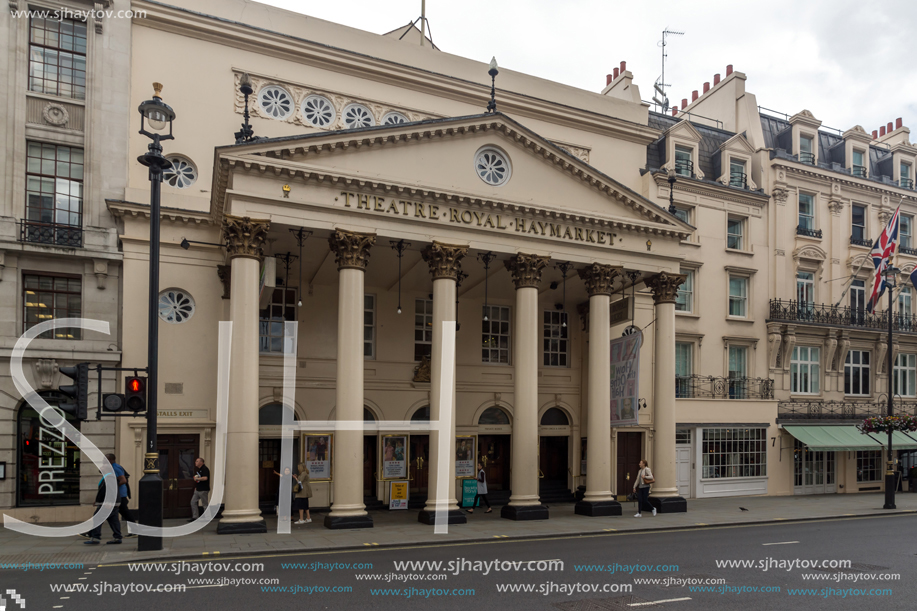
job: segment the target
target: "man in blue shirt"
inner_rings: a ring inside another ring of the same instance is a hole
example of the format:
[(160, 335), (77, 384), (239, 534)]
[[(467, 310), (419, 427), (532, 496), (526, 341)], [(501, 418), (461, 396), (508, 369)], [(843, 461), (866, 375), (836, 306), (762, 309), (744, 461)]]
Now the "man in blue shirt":
[[(95, 501), (97, 508), (96, 513), (102, 510), (102, 504), (105, 497), (107, 486), (112, 485), (117, 485), (119, 490), (116, 500), (116, 507), (120, 504), (121, 500), (120, 495), (121, 482), (126, 482), (126, 478), (124, 470), (118, 464), (117, 467), (114, 454), (107, 454), (106, 457), (112, 464), (115, 472), (115, 482), (109, 481), (112, 479), (110, 474), (106, 474), (99, 482), (98, 490)], [(113, 507), (106, 519), (113, 532), (113, 539), (107, 542), (109, 544), (121, 544), (122, 538), (119, 516), (114, 507)], [(98, 545), (100, 542), (102, 526), (101, 524), (89, 532), (89, 540), (84, 543), (88, 545)], [(118, 475), (120, 469), (121, 475)]]
[[(110, 461), (115, 472), (116, 478), (121, 482), (122, 476), (124, 483), (119, 483), (118, 492), (119, 490), (119, 501), (118, 510), (119, 516), (123, 518), (125, 522), (136, 522), (128, 509), (129, 500), (131, 496), (129, 484), (129, 480), (130, 476), (122, 466), (116, 462), (114, 454), (105, 455)], [(129, 533), (124, 535), (126, 537), (133, 537), (138, 536), (134, 533)]]

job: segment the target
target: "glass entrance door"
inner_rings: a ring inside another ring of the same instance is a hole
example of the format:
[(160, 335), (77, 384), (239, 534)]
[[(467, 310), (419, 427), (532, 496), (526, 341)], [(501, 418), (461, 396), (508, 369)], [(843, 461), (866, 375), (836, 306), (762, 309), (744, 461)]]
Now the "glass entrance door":
[(827, 494), (836, 492), (836, 459), (835, 452), (813, 451), (798, 440), (794, 440), (794, 494)]

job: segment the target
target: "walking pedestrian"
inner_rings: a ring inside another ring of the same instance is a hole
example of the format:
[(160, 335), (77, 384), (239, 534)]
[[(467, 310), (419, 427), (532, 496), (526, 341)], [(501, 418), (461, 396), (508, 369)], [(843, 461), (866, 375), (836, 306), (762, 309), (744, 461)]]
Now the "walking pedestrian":
[(477, 506), (479, 498), (486, 504), (488, 508), (484, 513), (491, 513), (492, 509), (487, 498), (487, 493), (488, 493), (485, 473), (481, 462), (477, 462), (477, 467), (478, 471), (477, 476), (477, 492), (475, 496), (472, 508), (467, 510), (468, 513), (473, 513), (473, 507)]
[(280, 485), (279, 483), (276, 499), (276, 508), (278, 520), (288, 520), (292, 521), (291, 512), (291, 507), (292, 503), (288, 504), (281, 504), (281, 490), (284, 480), (289, 480), (292, 491), (293, 479), (291, 469), (287, 467), (282, 475), (274, 470), (274, 474), (280, 477)]
[[(107, 453), (106, 457), (110, 461), (117, 477), (119, 496), (118, 512), (119, 516), (123, 518), (125, 522), (136, 522), (130, 512), (128, 506), (131, 495), (129, 480), (130, 475), (123, 466), (116, 462), (116, 455)], [(137, 537), (136, 533), (127, 533), (123, 537)]]
[(210, 489), (210, 469), (205, 465), (205, 461), (202, 457), (198, 457), (195, 461), (195, 469), (194, 473), (195, 489), (191, 499), (192, 518), (187, 521), (192, 522), (199, 518), (199, 510), (198, 503), (200, 500), (203, 510), (207, 509)]
[[(106, 519), (112, 530), (113, 537), (107, 544), (122, 544), (122, 536), (118, 511), (116, 509), (120, 503), (117, 494), (115, 504), (110, 510)], [(106, 473), (99, 482), (96, 498), (94, 503), (97, 508), (95, 512), (97, 515), (103, 508), (103, 504), (112, 475)], [(102, 525), (100, 524), (89, 532), (89, 540), (83, 543), (87, 545), (100, 545)], [(117, 488), (117, 481), (112, 484)]]
[(657, 512), (655, 508), (650, 504), (648, 500), (651, 484), (654, 483), (654, 478), (646, 460), (643, 459), (639, 461), (639, 469), (634, 486), (634, 492), (638, 494), (638, 510), (634, 517), (638, 518), (642, 517), (642, 510), (646, 508), (652, 511), (652, 515), (655, 516)]
[[(299, 519), (295, 524), (303, 524), (312, 522), (309, 509), (309, 499), (312, 495), (312, 490), (310, 484), (310, 472), (304, 463), (300, 463), (298, 466), (299, 475), (292, 475), (296, 481), (294, 498), (293, 509), (299, 511)], [(305, 519), (302, 517), (305, 511)]]

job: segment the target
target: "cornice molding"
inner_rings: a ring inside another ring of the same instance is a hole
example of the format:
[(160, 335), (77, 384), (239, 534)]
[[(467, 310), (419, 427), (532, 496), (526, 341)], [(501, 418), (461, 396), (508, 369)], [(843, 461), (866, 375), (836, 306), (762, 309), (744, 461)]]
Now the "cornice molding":
[(917, 202), (917, 193), (898, 187), (892, 184), (872, 183), (863, 179), (856, 179), (840, 173), (836, 173), (831, 170), (820, 168), (814, 171), (813, 166), (798, 163), (783, 159), (778, 160), (774, 159), (772, 163), (773, 167), (783, 168), (788, 173), (807, 177), (828, 185), (836, 183), (855, 190), (886, 195), (893, 195), (898, 198), (903, 197), (905, 201)]
[[(761, 193), (748, 191), (738, 192), (733, 188), (717, 183), (700, 182), (682, 177), (678, 177), (675, 188), (675, 193), (681, 192), (692, 193), (725, 201), (754, 206), (759, 208), (764, 207), (768, 202), (771, 196)], [(664, 187), (668, 190), (667, 173), (659, 171), (653, 171), (653, 179), (658, 187)]]
[[(164, 208), (160, 207), (160, 220), (176, 223), (212, 225), (217, 224), (209, 212), (172, 208)], [(151, 219), (151, 209), (149, 204), (142, 204), (120, 200), (106, 199), (106, 206), (112, 215), (117, 218), (141, 217), (147, 219)]]

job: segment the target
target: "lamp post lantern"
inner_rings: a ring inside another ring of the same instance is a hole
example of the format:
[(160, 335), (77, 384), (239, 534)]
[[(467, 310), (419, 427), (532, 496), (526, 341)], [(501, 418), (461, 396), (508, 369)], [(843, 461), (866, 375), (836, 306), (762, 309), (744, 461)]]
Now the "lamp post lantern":
[[(896, 285), (896, 275), (901, 271), (890, 264), (885, 270), (885, 281), (889, 296), (888, 315), (888, 345), (887, 352), (888, 356), (887, 367), (888, 374), (887, 413), (889, 417), (894, 416), (893, 395), (893, 378), (894, 374), (893, 363), (893, 327), (894, 307), (893, 291)], [(884, 509), (895, 509), (895, 492), (896, 486), (895, 467), (893, 455), (893, 430), (888, 428), (887, 467), (885, 478), (885, 500)]]
[[(161, 141), (174, 139), (172, 132), (172, 123), (176, 114), (161, 98), (162, 83), (154, 83), (154, 96), (140, 105), (141, 123), (140, 133), (151, 139), (147, 153), (138, 157), (138, 161), (149, 169), (151, 188), (149, 292), (148, 298), (147, 439), (143, 475), (139, 483), (139, 520), (142, 525), (162, 527), (163, 501), (162, 479), (159, 471), (157, 437), (158, 351), (158, 310), (160, 242), (160, 210), (161, 188), (164, 171), (171, 168), (171, 162), (162, 155)], [(154, 551), (163, 549), (161, 538), (141, 535), (138, 539), (138, 551)]]

